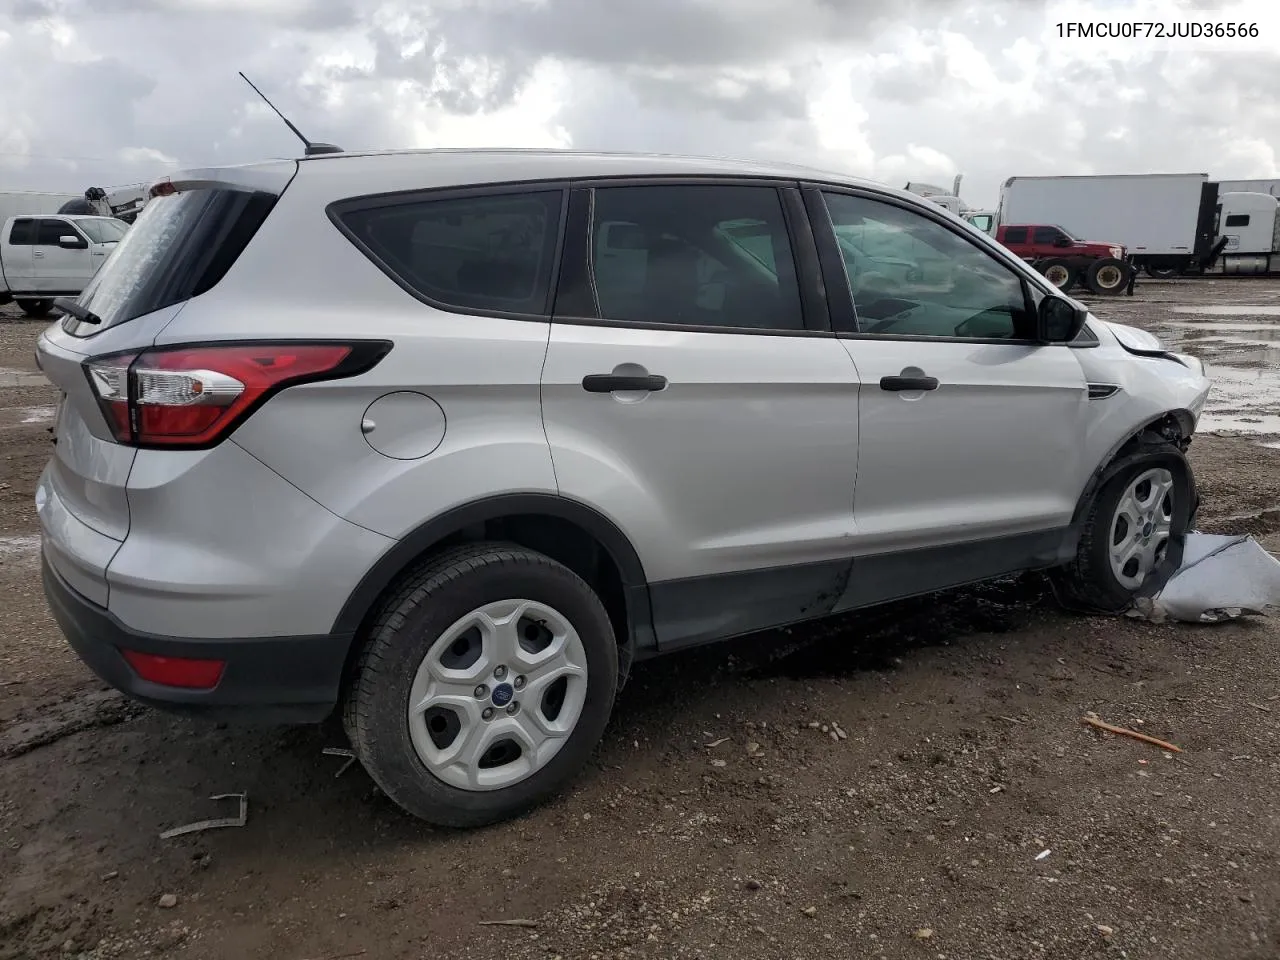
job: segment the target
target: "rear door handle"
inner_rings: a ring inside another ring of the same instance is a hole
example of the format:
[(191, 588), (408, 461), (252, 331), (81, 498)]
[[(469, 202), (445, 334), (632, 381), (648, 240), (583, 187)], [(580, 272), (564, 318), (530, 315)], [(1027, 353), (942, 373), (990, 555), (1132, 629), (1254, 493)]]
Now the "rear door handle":
[(645, 375), (633, 376), (609, 374), (586, 375), (582, 381), (582, 388), (591, 393), (609, 393), (621, 391), (639, 391), (654, 392), (662, 390), (667, 386), (667, 378), (660, 375)]
[(937, 378), (926, 376), (885, 376), (880, 379), (880, 388), (887, 391), (931, 391), (938, 388), (939, 382)]

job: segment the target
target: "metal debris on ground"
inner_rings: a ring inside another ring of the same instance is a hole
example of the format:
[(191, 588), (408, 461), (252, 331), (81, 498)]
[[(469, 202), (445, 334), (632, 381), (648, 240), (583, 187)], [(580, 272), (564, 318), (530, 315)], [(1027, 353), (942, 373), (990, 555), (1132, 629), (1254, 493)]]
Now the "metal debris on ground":
[(1250, 536), (1212, 535), (1194, 532), (1187, 535), (1181, 565), (1154, 597), (1138, 599), (1128, 615), (1158, 622), (1168, 619), (1190, 623), (1219, 623), (1248, 614), (1267, 616), (1280, 606), (1280, 562)]
[(322, 750), (322, 754), (326, 756), (333, 756), (346, 758), (346, 762), (338, 769), (334, 776), (334, 780), (340, 778), (356, 761), (356, 757), (353, 750), (345, 748), (327, 747)]
[(169, 839), (179, 836), (214, 829), (230, 827), (244, 827), (247, 821), (247, 793), (227, 793), (229, 794), (214, 795), (209, 798), (214, 803), (226, 800), (239, 800), (238, 814), (227, 817), (208, 819), (169, 829), (160, 834), (161, 839)]
[(1157, 746), (1172, 753), (1182, 753), (1181, 748), (1166, 741), (1132, 730), (1107, 723), (1099, 719), (1096, 714), (1091, 713), (1081, 718), (1082, 722), (1097, 729), (1128, 737)]
[(479, 925), (484, 926), (499, 926), (516, 927), (528, 929), (536, 929), (539, 925), (537, 921), (522, 919), (499, 919), (495, 920), (484, 920), (478, 921)]

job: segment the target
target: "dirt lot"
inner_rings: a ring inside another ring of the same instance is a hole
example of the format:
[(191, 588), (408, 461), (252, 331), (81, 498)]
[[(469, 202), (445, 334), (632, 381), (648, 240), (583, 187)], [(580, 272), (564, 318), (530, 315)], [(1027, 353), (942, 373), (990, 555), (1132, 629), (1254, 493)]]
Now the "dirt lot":
[[(32, 348), (41, 327), (9, 312), (0, 313), (0, 929), (0, 958), (198, 958), (212, 960), (380, 958), (929, 958), (1274, 958), (1280, 955), (1280, 625), (1256, 619), (1208, 628), (1061, 613), (1037, 576), (917, 601), (827, 624), (642, 665), (590, 770), (566, 797), (521, 821), (470, 834), (433, 831), (397, 813), (358, 768), (320, 752), (343, 741), (335, 729), (235, 730), (134, 708), (105, 692), (66, 648), (46, 611), (38, 582), (32, 487), (47, 456), (52, 393), (34, 374)], [(1280, 402), (1266, 333), (1279, 327), (1280, 283), (1143, 283), (1136, 298), (1097, 304), (1098, 311), (1177, 335), (1168, 318), (1189, 302), (1200, 313), (1183, 346), (1207, 355), (1230, 384), (1250, 383), (1250, 401), (1215, 394), (1210, 425), (1265, 429)], [(1191, 447), (1204, 495), (1201, 529), (1258, 533), (1272, 550), (1280, 547), (1280, 450), (1208, 432)], [(247, 791), (247, 826), (161, 841), (163, 829), (215, 814), (210, 794)], [(1091, 731), (1079, 722), (1086, 710), (1180, 745), (1181, 755)], [(1242, 351), (1229, 325), (1253, 327), (1258, 344)]]

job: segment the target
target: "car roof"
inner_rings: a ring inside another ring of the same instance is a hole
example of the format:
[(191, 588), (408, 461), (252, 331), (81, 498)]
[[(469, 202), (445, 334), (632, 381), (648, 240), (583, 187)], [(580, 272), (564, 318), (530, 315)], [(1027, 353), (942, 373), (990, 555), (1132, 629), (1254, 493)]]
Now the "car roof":
[(795, 178), (802, 177), (884, 188), (884, 184), (793, 162), (675, 154), (616, 151), (586, 151), (552, 148), (426, 148), (416, 149), (334, 153), (301, 158), (304, 163), (330, 163), (362, 161), (371, 165), (415, 165), (427, 160), (463, 160), (477, 165), (477, 178), (491, 170), (508, 170), (517, 163), (527, 171), (530, 178), (569, 176), (593, 177), (618, 175), (620, 166), (632, 167), (637, 175), (706, 175), (717, 171), (726, 175)]
[(365, 189), (364, 179), (380, 194), (398, 191), (560, 180), (641, 177), (739, 177), (811, 181), (869, 189), (922, 205), (930, 202), (914, 194), (872, 180), (792, 162), (655, 153), (590, 151), (541, 148), (433, 148), (425, 149), (333, 153), (228, 166), (177, 171), (164, 179), (175, 184), (198, 184), (230, 180), (281, 191), (295, 172), (320, 195), (327, 194), (335, 198)]

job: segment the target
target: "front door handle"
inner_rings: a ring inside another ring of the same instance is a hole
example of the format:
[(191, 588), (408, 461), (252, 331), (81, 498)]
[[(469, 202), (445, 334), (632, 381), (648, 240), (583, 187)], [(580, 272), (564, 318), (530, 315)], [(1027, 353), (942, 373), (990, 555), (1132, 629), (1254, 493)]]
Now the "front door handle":
[(885, 376), (880, 379), (880, 388), (887, 391), (931, 391), (938, 388), (939, 382), (937, 378), (926, 376)]
[(583, 389), (591, 393), (609, 393), (623, 391), (637, 391), (656, 392), (666, 388), (668, 381), (663, 375), (642, 375), (634, 376), (610, 374), (594, 374), (583, 377), (582, 384)]

